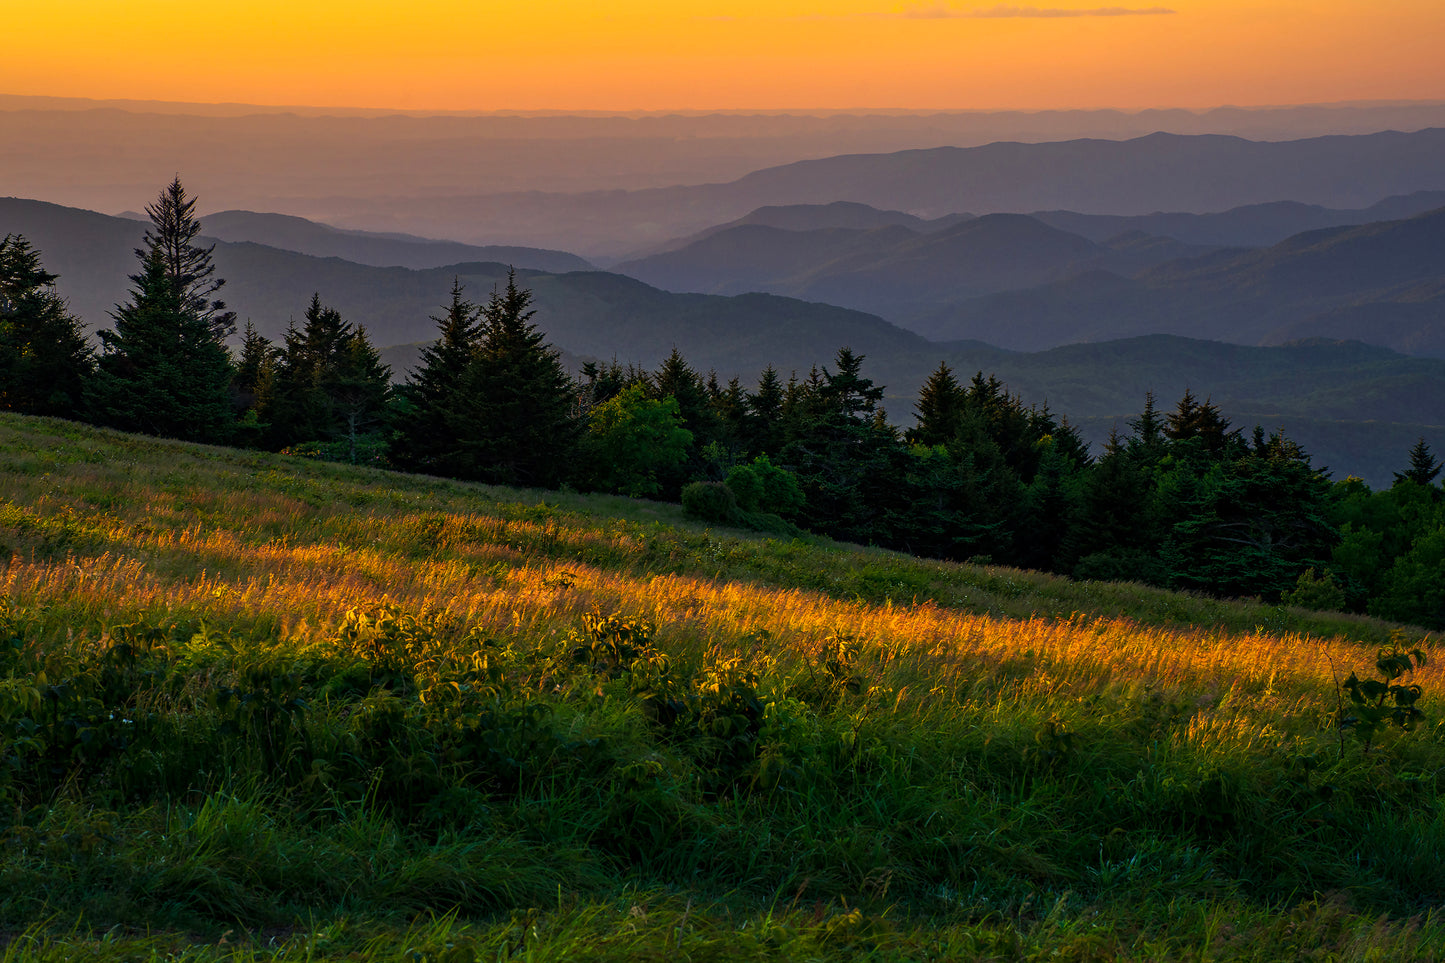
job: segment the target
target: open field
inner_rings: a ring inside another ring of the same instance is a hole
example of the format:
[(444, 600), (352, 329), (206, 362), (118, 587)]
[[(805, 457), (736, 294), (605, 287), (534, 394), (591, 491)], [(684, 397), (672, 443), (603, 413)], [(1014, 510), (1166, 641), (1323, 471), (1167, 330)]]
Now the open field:
[(0, 959), (550, 960), (554, 959), (1427, 960), (1445, 958), (1445, 720), (1435, 659), (1412, 673), (1426, 718), (1411, 731), (1335, 727), (1345, 675), (1373, 676), (1381, 647), (1434, 650), (1425, 633), (1365, 619), (915, 559), (816, 540), (780, 541), (701, 527), (672, 506), (625, 499), (500, 489), (117, 434), (59, 421), (0, 415), (0, 927)]

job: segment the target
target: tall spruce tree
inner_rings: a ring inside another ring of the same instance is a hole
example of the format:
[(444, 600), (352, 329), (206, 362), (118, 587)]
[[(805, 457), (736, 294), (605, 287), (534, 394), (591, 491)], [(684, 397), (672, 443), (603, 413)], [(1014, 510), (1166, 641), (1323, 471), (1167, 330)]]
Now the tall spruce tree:
[(94, 367), (94, 355), (83, 333), (81, 322), (73, 316), (53, 286), (57, 276), (42, 269), (39, 254), (22, 235), (6, 235), (0, 241), (0, 409), (36, 414), (75, 418), (82, 413), (83, 393)]
[[(390, 374), (362, 329), (354, 329), (335, 309), (321, 303), (318, 294), (313, 294), (301, 327), (289, 326), (280, 355), (268, 414), (270, 443), (274, 448), (310, 442), (333, 445), (327, 456), (355, 459), (358, 436), (379, 427), (390, 393)], [(342, 442), (344, 450), (333, 447)]]
[(533, 323), (532, 292), (517, 287), (515, 271), (511, 271), (504, 291), (494, 290), (480, 313), (481, 334), (476, 351), (442, 410), (443, 429), (451, 447), (442, 457), (454, 475), (499, 484), (555, 487), (567, 476), (578, 440), (579, 426), (573, 415), (575, 390), (556, 353)]
[(223, 442), (230, 439), (234, 420), (230, 385), (233, 375), (230, 357), (206, 318), (189, 309), (184, 293), (172, 282), (163, 253), (158, 247), (143, 252), (143, 270), (130, 278), (135, 286), (129, 301), (113, 311), (114, 330), (99, 332), (103, 348), (95, 380), (93, 411), (101, 422), (120, 429), (194, 441)]
[(144, 260), (150, 251), (158, 252), (166, 274), (179, 293), (183, 310), (207, 322), (215, 340), (222, 342), (235, 332), (236, 312), (227, 310), (225, 302), (213, 297), (225, 284), (225, 280), (216, 276), (212, 258), (214, 246), (200, 247), (193, 243), (202, 228), (194, 213), (196, 199), (188, 198), (178, 175), (145, 210), (153, 223), (144, 236), (146, 249), (136, 249), (137, 256)]
[(1409, 481), (1428, 487), (1440, 473), (1441, 465), (1422, 436), (1410, 452), (1410, 466), (1404, 473), (1394, 473), (1394, 483), (1399, 484)]
[(946, 363), (940, 363), (921, 388), (918, 401), (915, 406), (917, 416), (916, 425), (905, 434), (910, 443), (928, 446), (943, 445), (953, 441), (959, 434), (966, 411), (966, 395)]
[(787, 390), (774, 367), (769, 364), (760, 375), (757, 391), (747, 393), (744, 400), (745, 410), (745, 447), (751, 453), (772, 455), (777, 453), (784, 443), (783, 409)]
[(431, 316), (439, 331), (439, 338), (422, 350), (420, 363), (400, 391), (399, 411), (389, 449), (391, 460), (409, 470), (444, 475), (455, 473), (449, 457), (454, 448), (446, 424), (446, 412), (454, 406), (454, 397), (469, 366), (479, 350), (482, 326), (479, 320), (480, 309), (464, 297), (464, 285), (455, 277), (448, 302), (441, 316)]
[(814, 371), (798, 391), (793, 416), (796, 420), (791, 442), (779, 453), (778, 463), (795, 474), (806, 502), (801, 516), (808, 526), (841, 538), (884, 545), (897, 544), (898, 516), (908, 497), (899, 481), (907, 472), (906, 452), (877, 406), (885, 390), (862, 374), (863, 356), (844, 346), (836, 356), (836, 371)]
[(392, 396), (391, 369), (381, 361), (380, 355), (369, 339), (364, 326), (358, 326), (345, 339), (338, 349), (323, 385), (330, 402), (335, 428), (333, 437), (346, 443), (346, 458), (353, 464), (357, 463), (359, 450), (363, 437), (377, 432), (385, 420), (387, 405)]

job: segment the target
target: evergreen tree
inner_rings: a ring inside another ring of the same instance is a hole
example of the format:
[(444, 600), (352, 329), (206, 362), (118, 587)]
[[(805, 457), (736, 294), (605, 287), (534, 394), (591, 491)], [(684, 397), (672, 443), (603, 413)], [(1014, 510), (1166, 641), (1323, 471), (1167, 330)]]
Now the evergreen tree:
[(1307, 454), (1296, 444), (1276, 434), (1267, 444), (1264, 454), (1247, 454), (1213, 463), (1202, 475), (1182, 478), (1176, 502), (1182, 511), (1163, 554), (1172, 571), (1175, 586), (1224, 595), (1259, 596), (1272, 600), (1294, 587), (1305, 568), (1323, 569), (1340, 534), (1328, 522), (1329, 481), (1311, 465)]
[(900, 518), (907, 510), (907, 493), (900, 482), (908, 470), (907, 452), (877, 407), (884, 389), (862, 375), (863, 357), (844, 347), (836, 356), (837, 371), (812, 372), (809, 380), (797, 390), (790, 436), (794, 438), (779, 455), (779, 464), (795, 474), (806, 501), (802, 515), (809, 527), (841, 538), (884, 545), (894, 544), (900, 529)]
[(715, 375), (710, 374), (709, 383), (710, 404), (718, 429), (718, 441), (736, 457), (748, 451), (748, 437), (749, 433), (747, 399), (747, 394), (736, 377), (729, 380), (725, 388), (718, 386)]
[(269, 418), (275, 394), (277, 371), (281, 355), (275, 345), (257, 332), (253, 324), (248, 321), (244, 330), (241, 353), (236, 365), (236, 373), (232, 385), (234, 407), (242, 412), (237, 428), (237, 442), (248, 447), (262, 444), (269, 429)]
[(849, 347), (842, 347), (836, 357), (837, 372), (823, 371), (824, 384), (818, 393), (825, 409), (836, 419), (853, 423), (871, 421), (885, 390), (860, 374), (864, 356), (853, 353)]
[(1429, 487), (1441, 471), (1441, 465), (1433, 455), (1422, 436), (1410, 451), (1410, 467), (1403, 473), (1394, 473), (1394, 484), (1400, 484), (1409, 481), (1424, 486)]
[(183, 293), (172, 281), (160, 248), (144, 252), (143, 272), (130, 278), (135, 286), (129, 302), (113, 311), (114, 330), (99, 333), (105, 351), (99, 361), (94, 394), (94, 408), (102, 423), (125, 430), (196, 441), (223, 442), (229, 439), (234, 422), (230, 388), (233, 371), (228, 352), (218, 341), (208, 320), (188, 309)]
[(1166, 419), (1165, 435), (1173, 443), (1187, 442), (1195, 442), (1194, 450), (1210, 458), (1221, 458), (1241, 444), (1239, 430), (1230, 431), (1230, 423), (1223, 416), (1219, 408), (1207, 400), (1200, 404), (1193, 396), (1191, 391), (1187, 390), (1175, 409)]
[(940, 363), (921, 388), (916, 406), (917, 420), (915, 426), (908, 431), (906, 436), (909, 443), (929, 446), (944, 445), (955, 440), (959, 435), (965, 415), (966, 395), (946, 363)]
[(144, 236), (145, 249), (137, 249), (136, 255), (144, 261), (151, 250), (157, 252), (163, 262), (165, 272), (178, 293), (184, 311), (207, 322), (214, 340), (221, 342), (235, 332), (235, 312), (226, 310), (224, 301), (211, 297), (224, 286), (225, 281), (215, 276), (215, 267), (212, 261), (214, 246), (202, 248), (193, 244), (202, 226), (194, 214), (196, 199), (187, 197), (178, 175), (145, 210), (153, 223)]
[(423, 350), (420, 364), (401, 391), (402, 405), (389, 453), (397, 464), (410, 470), (446, 475), (456, 470), (448, 462), (448, 455), (453, 449), (446, 424), (446, 412), (455, 406), (454, 397), (468, 368), (479, 349), (482, 329), (479, 308), (463, 297), (464, 286), (455, 277), (449, 303), (441, 316), (431, 316), (441, 336)]
[(277, 365), (270, 402), (265, 413), (269, 422), (268, 440), (273, 448), (313, 443), (327, 457), (355, 460), (360, 436), (379, 428), (391, 393), (389, 372), (362, 329), (355, 329), (335, 309), (320, 303), (319, 294), (313, 294), (301, 328), (289, 325)]
[(1154, 475), (1151, 468), (1132, 455), (1127, 445), (1114, 434), (1104, 456), (1082, 475), (1076, 520), (1067, 533), (1062, 548), (1063, 561), (1077, 578), (1114, 581), (1137, 581), (1164, 586), (1168, 580), (1168, 571), (1158, 559), (1158, 551), (1168, 531), (1156, 503)]
[(276, 376), (274, 395), (269, 413), (271, 447), (280, 448), (302, 443), (334, 440), (341, 432), (340, 416), (329, 390), (342, 354), (352, 333), (351, 327), (335, 309), (323, 305), (317, 292), (313, 294), (299, 330), (293, 322), (287, 327)]
[(1137, 462), (1152, 465), (1163, 456), (1167, 443), (1164, 420), (1158, 414), (1154, 393), (1150, 390), (1146, 395), (1145, 405), (1139, 419), (1128, 422), (1132, 433), (1126, 445), (1131, 457)]
[(1078, 466), (1051, 436), (1045, 436), (1040, 442), (1039, 467), (1026, 490), (1018, 530), (1016, 563), (1028, 568), (1067, 571), (1077, 559), (1067, 555), (1066, 538), (1075, 524), (1081, 498), (1078, 481)]
[(744, 401), (746, 411), (745, 428), (745, 447), (752, 453), (773, 455), (779, 451), (784, 443), (783, 424), (783, 408), (787, 390), (774, 367), (769, 364), (761, 374), (757, 391), (748, 393)]
[(22, 235), (6, 235), (0, 242), (0, 409), (34, 414), (76, 418), (82, 413), (84, 389), (94, 368), (94, 356), (83, 333), (81, 322), (70, 314), (65, 303), (52, 287), (57, 276), (42, 269), (39, 254)]
[(242, 408), (250, 409), (256, 405), (258, 396), (268, 375), (273, 375), (278, 353), (275, 345), (257, 331), (254, 325), (248, 321), (244, 329), (240, 356), (236, 363), (236, 369), (233, 387), (243, 403)]
[(580, 428), (573, 414), (575, 392), (558, 356), (533, 323), (532, 292), (517, 287), (513, 270), (503, 292), (494, 289), (480, 316), (481, 334), (478, 348), (444, 414), (445, 428), (455, 448), (445, 457), (459, 476), (499, 484), (555, 487), (568, 475)]
[(323, 383), (334, 413), (347, 449), (347, 460), (357, 464), (359, 446), (362, 436), (373, 432), (381, 426), (391, 394), (391, 369), (382, 363), (379, 354), (369, 340), (364, 327), (359, 326), (345, 338)]
[(677, 402), (684, 428), (693, 434), (693, 448), (698, 448), (717, 438), (719, 430), (708, 387), (702, 377), (686, 361), (675, 346), (651, 379), (652, 397), (660, 399), (672, 396)]

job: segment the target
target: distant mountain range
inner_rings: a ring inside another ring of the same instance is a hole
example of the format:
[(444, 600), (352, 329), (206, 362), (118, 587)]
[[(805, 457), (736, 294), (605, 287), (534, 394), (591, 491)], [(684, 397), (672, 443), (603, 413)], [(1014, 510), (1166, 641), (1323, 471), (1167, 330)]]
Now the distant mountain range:
[[(887, 387), (892, 419), (907, 422), (920, 384), (941, 360), (951, 364), (962, 378), (980, 370), (997, 374), (1028, 402), (1044, 402), (1080, 422), (1095, 441), (1137, 413), (1150, 389), (1167, 408), (1188, 388), (1221, 404), (1238, 425), (1286, 429), (1322, 462), (1380, 485), (1403, 466), (1405, 453), (1418, 436), (1445, 452), (1445, 362), (1348, 342), (1314, 342), (1281, 347), (1248, 347), (1164, 336), (1065, 347), (1027, 355), (975, 342), (934, 343), (868, 313), (767, 294), (724, 296), (669, 293), (624, 276), (594, 271), (555, 273), (519, 269), (520, 281), (535, 292), (539, 326), (573, 360), (588, 357), (657, 366), (675, 345), (696, 367), (752, 385), (766, 363), (805, 376), (812, 365), (830, 365), (838, 347), (846, 345), (866, 356), (866, 374)], [(470, 262), (421, 270), (364, 265), (256, 244), (219, 241), (214, 254), (230, 305), (269, 337), (280, 338), (290, 320), (300, 316), (314, 291), (352, 322), (365, 324), (377, 345), (411, 345), (387, 352), (400, 378), (414, 361), (418, 346), (436, 334), (433, 321), (457, 276), (476, 300), (505, 278), (505, 264)], [(61, 274), (57, 289), (93, 327), (110, 326), (106, 311), (126, 296), (143, 225), (131, 220), (30, 201), (0, 198), (0, 233), (22, 232), (40, 249), (45, 267)], [(1280, 285), (1291, 278), (1287, 253), (1326, 260), (1317, 269), (1340, 273), (1336, 287), (1353, 283), (1339, 264), (1359, 262), (1392, 285), (1415, 276), (1437, 246), (1431, 217), (1293, 240), (1255, 273)], [(1270, 250), (1201, 261), (1184, 279), (1198, 285), (1211, 269), (1233, 278), (1243, 268), (1224, 269), (1242, 257), (1269, 255)], [(934, 238), (990, 220), (982, 217), (934, 233)]]
[(898, 224), (867, 229), (838, 227), (789, 231), (753, 220), (708, 233), (679, 249), (616, 265), (613, 270), (668, 290), (728, 294), (762, 291), (845, 306), (876, 313), (907, 327), (915, 317), (933, 315), (942, 307), (997, 292), (1034, 287), (1087, 271), (1102, 270), (1131, 275), (1166, 262), (1215, 250), (1133, 232), (1101, 244), (1024, 215), (994, 214), (976, 218), (953, 218), (948, 225), (925, 221), (926, 232)]
[[(292, 215), (233, 210), (207, 214), (203, 220), (207, 238), (235, 242), (250, 242), (320, 257), (336, 257), (356, 263), (382, 267), (395, 266), (423, 269), (470, 261), (491, 261), (547, 271), (591, 270), (595, 266), (581, 257), (562, 251), (499, 245), (480, 246), (399, 234), (340, 229)], [(148, 215), (128, 210), (118, 216), (148, 225)]]
[(1146, 215), (1156, 211), (1208, 212), (1281, 201), (1335, 208), (1362, 208), (1390, 196), (1445, 190), (1445, 127), (1407, 133), (1391, 132), (1276, 142), (1251, 141), (1232, 136), (1155, 134), (1124, 141), (1086, 139), (1048, 143), (1007, 143), (835, 156), (764, 169), (727, 183), (634, 190), (569, 193), (528, 192), (350, 197), (343, 204), (317, 201), (304, 213), (344, 227), (394, 229), (481, 242), (507, 237), (510, 242), (575, 250), (591, 258), (626, 255), (736, 219), (762, 206), (854, 202), (931, 219), (962, 211), (985, 213), (1067, 210), (1087, 214)]
[[(1309, 337), (1357, 339), (1411, 353), (1445, 357), (1445, 207), (1418, 215), (1445, 194), (1417, 193), (1351, 212), (1284, 204), (1245, 207), (1215, 215), (1161, 214), (1130, 218), (1072, 214), (953, 216), (930, 221), (853, 204), (765, 208), (641, 259), (621, 263), (613, 269), (667, 290), (728, 294), (762, 291), (870, 311), (933, 340), (974, 339), (1024, 351), (1166, 331), (1247, 344), (1269, 344)], [(1299, 233), (1262, 250), (1221, 249), (1186, 243), (1179, 238), (1275, 237), (1300, 222), (1358, 224)], [(1416, 216), (1361, 225), (1358, 219), (1385, 212)], [(1142, 232), (1145, 227), (1175, 232), (1170, 237)]]
[(243, 211), (223, 211), (206, 215), (203, 226), (210, 237), (233, 242), (251, 242), (321, 257), (335, 257), (361, 264), (377, 266), (395, 266), (423, 269), (470, 261), (486, 261), (551, 272), (591, 270), (594, 266), (583, 258), (563, 251), (500, 245), (471, 245), (450, 241), (440, 241), (403, 234), (389, 234), (339, 229), (294, 216)]
[(1129, 231), (1172, 238), (1190, 244), (1226, 247), (1266, 247), (1307, 231), (1406, 218), (1445, 206), (1445, 191), (1435, 190), (1390, 197), (1364, 208), (1336, 209), (1287, 201), (1246, 205), (1218, 213), (1198, 214), (1178, 212), (1129, 216), (1076, 213), (1071, 211), (1040, 211), (1031, 215), (1047, 224), (1098, 241), (1104, 241)]
[(1276, 344), (1307, 337), (1358, 339), (1413, 354), (1445, 357), (1445, 208), (1403, 220), (1307, 232), (1268, 248), (1240, 252), (1225, 249), (1207, 256), (1170, 262), (1131, 278), (1098, 271), (1032, 289), (990, 295), (908, 321), (911, 328), (936, 340), (980, 339), (1018, 350), (1035, 350), (1069, 342), (1110, 340), (1149, 333), (1173, 333), (1247, 344)]

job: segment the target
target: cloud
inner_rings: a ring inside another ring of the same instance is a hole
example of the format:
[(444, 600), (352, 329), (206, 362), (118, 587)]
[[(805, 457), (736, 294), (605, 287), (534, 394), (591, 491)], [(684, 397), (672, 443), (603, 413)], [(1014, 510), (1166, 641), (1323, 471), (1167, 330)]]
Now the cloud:
[(914, 19), (987, 18), (1052, 18), (1172, 15), (1177, 11), (1163, 7), (1134, 8), (1118, 7), (1078, 8), (1047, 8), (1001, 5), (986, 9), (964, 10), (938, 5), (930, 7), (918, 7), (900, 12), (874, 15), (879, 17)]

